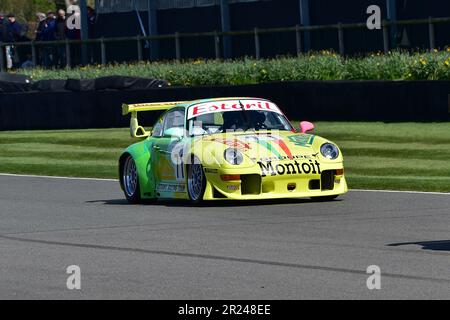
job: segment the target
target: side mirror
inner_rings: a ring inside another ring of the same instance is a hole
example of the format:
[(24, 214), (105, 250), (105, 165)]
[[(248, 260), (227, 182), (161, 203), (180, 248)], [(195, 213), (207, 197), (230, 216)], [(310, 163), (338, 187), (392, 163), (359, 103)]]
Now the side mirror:
[(310, 122), (306, 121), (302, 121), (300, 124), (300, 129), (301, 133), (308, 133), (312, 132), (315, 128), (314, 124)]

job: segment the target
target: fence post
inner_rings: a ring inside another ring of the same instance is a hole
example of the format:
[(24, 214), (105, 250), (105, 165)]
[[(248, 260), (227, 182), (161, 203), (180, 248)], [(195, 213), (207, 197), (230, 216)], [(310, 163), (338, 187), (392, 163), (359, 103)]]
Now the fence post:
[(105, 65), (107, 61), (106, 54), (106, 46), (103, 36), (101, 39), (101, 64), (104, 65)]
[(430, 50), (432, 50), (436, 47), (435, 44), (435, 30), (434, 25), (432, 21), (432, 17), (429, 17), (429, 22), (428, 26), (429, 32), (429, 40)]
[(1, 72), (5, 72), (5, 53), (6, 47), (1, 44), (0, 42), (0, 70)]
[(143, 60), (143, 53), (142, 46), (141, 37), (138, 35), (136, 39), (137, 43), (137, 47), (138, 59), (139, 62)]
[(175, 46), (176, 56), (176, 60), (179, 61), (181, 60), (181, 50), (180, 41), (179, 32), (176, 32), (175, 35)]
[(66, 68), (70, 69), (71, 67), (71, 51), (70, 44), (67, 38), (65, 41), (66, 60)]
[(296, 25), (296, 31), (295, 29), (296, 35), (296, 47), (297, 55), (300, 56), (302, 52), (302, 37), (299, 25)]
[(390, 48), (389, 47), (389, 28), (386, 22), (386, 20), (383, 20), (382, 24), (383, 34), (383, 43), (384, 53), (386, 54), (388, 53)]
[(36, 50), (36, 46), (34, 41), (31, 42), (31, 46), (32, 60), (33, 66), (37, 66), (37, 61)]
[(220, 37), (218, 35), (217, 31), (215, 31), (214, 34), (215, 51), (215, 55), (216, 59), (220, 59)]
[(256, 59), (260, 59), (260, 46), (259, 33), (258, 28), (255, 28), (254, 31), (255, 49), (255, 55)]
[(344, 36), (344, 30), (341, 23), (339, 21), (338, 26), (338, 35), (339, 49), (339, 53), (342, 57), (345, 53), (345, 49)]

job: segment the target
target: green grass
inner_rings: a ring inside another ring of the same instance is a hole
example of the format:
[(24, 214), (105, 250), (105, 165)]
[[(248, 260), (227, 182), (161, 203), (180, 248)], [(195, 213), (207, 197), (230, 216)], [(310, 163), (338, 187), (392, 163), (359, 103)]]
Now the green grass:
[(386, 55), (377, 53), (359, 57), (344, 58), (332, 52), (326, 51), (308, 53), (297, 57), (281, 57), (274, 59), (265, 59), (257, 60), (249, 58), (231, 61), (211, 60), (201, 60), (178, 62), (146, 62), (87, 66), (70, 69), (50, 70), (39, 68), (22, 70), (18, 71), (32, 77), (36, 80), (49, 79), (65, 79), (69, 78), (82, 79), (120, 75), (126, 76), (149, 77), (167, 80), (172, 86), (215, 85), (235, 85), (263, 83), (277, 81), (324, 80), (450, 80), (450, 48), (442, 51), (408, 53), (410, 52), (395, 51)]
[[(388, 124), (378, 123), (317, 122), (316, 133), (337, 143), (342, 149), (345, 159), (346, 172), (350, 188), (388, 189), (450, 192), (450, 123), (394, 123)], [(0, 132), (0, 172), (8, 173), (86, 177), (117, 178), (117, 160), (123, 149), (134, 141), (129, 136), (129, 129), (42, 131)]]

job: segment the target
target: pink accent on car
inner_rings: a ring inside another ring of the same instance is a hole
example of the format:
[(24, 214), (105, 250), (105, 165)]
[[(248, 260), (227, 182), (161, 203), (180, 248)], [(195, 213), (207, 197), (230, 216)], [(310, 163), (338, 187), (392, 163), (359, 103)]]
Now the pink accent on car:
[(300, 129), (302, 133), (307, 133), (314, 130), (315, 128), (314, 124), (310, 122), (306, 121), (302, 121), (300, 124)]

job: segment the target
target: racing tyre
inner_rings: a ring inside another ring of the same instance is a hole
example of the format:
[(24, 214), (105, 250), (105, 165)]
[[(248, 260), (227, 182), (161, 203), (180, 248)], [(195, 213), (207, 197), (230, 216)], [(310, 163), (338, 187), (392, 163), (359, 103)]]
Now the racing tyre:
[(140, 192), (140, 188), (138, 174), (135, 162), (132, 156), (128, 156), (123, 162), (123, 166), (121, 172), (121, 181), (123, 188), (125, 196), (129, 203), (134, 204), (141, 202)]
[(189, 199), (192, 204), (198, 204), (202, 203), (206, 187), (206, 179), (203, 168), (200, 162), (194, 157), (192, 163), (188, 165), (187, 170), (188, 175), (187, 178), (187, 186)]

